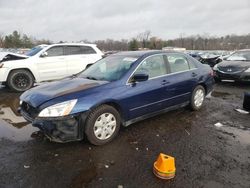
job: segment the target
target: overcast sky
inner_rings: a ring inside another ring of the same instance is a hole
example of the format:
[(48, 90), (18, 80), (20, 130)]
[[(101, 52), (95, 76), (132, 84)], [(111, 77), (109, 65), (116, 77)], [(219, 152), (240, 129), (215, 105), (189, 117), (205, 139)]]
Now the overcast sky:
[(99, 39), (104, 39), (108, 38), (115, 39), (129, 39), (146, 30), (150, 30), (152, 35), (167, 39), (178, 37), (182, 32), (186, 35), (209, 33), (209, 34), (219, 36), (227, 34), (245, 34), (250, 33), (250, 0), (153, 0), (56, 0), (0, 0), (0, 34), (8, 34), (15, 30), (35, 37), (39, 39), (44, 38), (56, 42), (61, 40), (66, 41), (78, 41), (84, 39), (92, 41)]

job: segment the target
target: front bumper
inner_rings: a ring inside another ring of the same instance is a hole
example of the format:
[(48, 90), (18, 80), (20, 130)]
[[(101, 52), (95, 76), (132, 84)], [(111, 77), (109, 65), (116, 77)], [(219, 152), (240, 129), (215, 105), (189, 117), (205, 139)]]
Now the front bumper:
[(34, 119), (29, 116), (28, 114), (21, 110), (20, 111), (22, 115), (27, 121), (31, 122), (33, 126), (39, 128), (51, 141), (56, 142), (62, 143), (82, 140), (84, 137), (84, 126), (85, 120), (87, 116), (87, 111), (86, 113), (76, 114), (71, 115), (62, 117), (44, 118), (40, 118), (38, 117)]
[(8, 76), (9, 70), (8, 68), (0, 68), (0, 82), (6, 82)]
[(227, 73), (219, 71), (214, 71), (215, 75), (215, 78), (217, 78), (221, 80), (227, 80), (242, 81), (250, 81), (250, 73), (245, 72), (233, 73)]

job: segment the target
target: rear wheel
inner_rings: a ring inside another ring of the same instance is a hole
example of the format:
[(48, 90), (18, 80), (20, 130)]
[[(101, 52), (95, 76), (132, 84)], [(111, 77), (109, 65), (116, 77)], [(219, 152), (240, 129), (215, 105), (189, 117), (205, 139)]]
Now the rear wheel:
[(120, 115), (116, 109), (111, 106), (107, 105), (101, 105), (92, 111), (88, 117), (86, 121), (85, 133), (89, 142), (95, 145), (102, 145), (107, 143), (114, 139), (117, 134), (118, 134), (120, 127), (121, 120), (120, 119)]
[(9, 75), (7, 80), (7, 84), (11, 90), (18, 92), (22, 92), (29, 89), (33, 86), (34, 82), (34, 80), (33, 76), (29, 71), (25, 70), (13, 70)]
[(198, 86), (194, 89), (192, 93), (192, 97), (190, 103), (190, 105), (191, 109), (196, 111), (200, 109), (202, 106), (204, 102), (205, 96), (205, 90), (203, 86), (200, 85)]

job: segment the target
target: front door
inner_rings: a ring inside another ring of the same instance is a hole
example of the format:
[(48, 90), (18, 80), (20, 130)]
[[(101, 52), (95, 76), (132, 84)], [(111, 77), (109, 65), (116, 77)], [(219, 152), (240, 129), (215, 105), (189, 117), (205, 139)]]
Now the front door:
[(162, 54), (157, 54), (147, 58), (140, 64), (136, 70), (133, 75), (139, 73), (145, 73), (149, 75), (149, 79), (146, 81), (139, 82), (133, 85), (133, 84), (128, 85), (127, 91), (125, 92), (127, 109), (129, 109), (129, 119), (133, 119), (137, 117), (157, 111), (162, 109), (163, 102), (165, 97), (163, 93), (164, 93), (165, 81), (165, 77), (168, 73), (165, 61)]
[(38, 61), (36, 62), (37, 68), (39, 75), (41, 81), (52, 80), (59, 79), (67, 76), (67, 63), (64, 54), (64, 50), (63, 46), (55, 46), (50, 48), (45, 52), (47, 52), (47, 56), (43, 57), (39, 57)]

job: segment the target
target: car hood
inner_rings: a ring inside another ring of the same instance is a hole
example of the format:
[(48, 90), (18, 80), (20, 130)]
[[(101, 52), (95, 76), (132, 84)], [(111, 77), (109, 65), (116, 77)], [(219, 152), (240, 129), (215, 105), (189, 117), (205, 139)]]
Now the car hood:
[(100, 81), (92, 80), (81, 78), (67, 78), (62, 80), (44, 84), (31, 89), (25, 92), (20, 96), (20, 100), (24, 101), (28, 103), (34, 107), (37, 107), (46, 102), (50, 100), (58, 97), (63, 96), (77, 92), (86, 90), (95, 87), (108, 83), (107, 81)]
[(0, 52), (0, 62), (15, 60), (26, 59), (30, 57), (25, 55), (9, 52)]
[(250, 61), (227, 61), (225, 60), (221, 62), (217, 65), (220, 67), (230, 67), (245, 68), (249, 68), (250, 66)]

